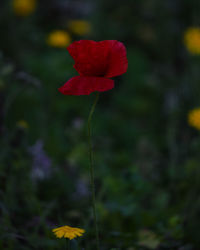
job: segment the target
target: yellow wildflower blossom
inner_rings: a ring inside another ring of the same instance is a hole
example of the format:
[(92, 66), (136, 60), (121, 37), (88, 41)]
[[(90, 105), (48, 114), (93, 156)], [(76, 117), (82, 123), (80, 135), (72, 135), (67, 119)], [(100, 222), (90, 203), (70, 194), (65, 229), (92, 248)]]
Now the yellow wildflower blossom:
[(188, 117), (188, 123), (193, 127), (199, 130), (200, 130), (200, 108), (197, 108), (189, 112)]
[(71, 42), (71, 38), (68, 32), (61, 30), (58, 30), (51, 32), (48, 37), (47, 39), (47, 43), (51, 46), (53, 47), (57, 47), (62, 48), (68, 46)]
[(54, 234), (55, 234), (57, 238), (63, 238), (61, 237), (67, 238), (71, 240), (79, 236), (82, 236), (85, 231), (85, 230), (78, 228), (76, 228), (68, 226), (61, 226), (63, 227), (59, 227), (52, 230)]
[(12, 5), (13, 3), (13, 9), (16, 15), (26, 17), (24, 16), (28, 16), (34, 12), (36, 8), (36, 0), (13, 0)]
[(91, 31), (91, 25), (88, 21), (82, 20), (71, 20), (68, 22), (68, 26), (71, 31), (75, 34), (80, 35), (80, 36), (89, 34)]
[(194, 27), (190, 27), (192, 28), (188, 28), (185, 32), (184, 37), (184, 42), (186, 47), (191, 54), (200, 54), (200, 28)]
[(28, 124), (25, 120), (20, 120), (17, 122), (17, 126), (23, 129), (28, 129), (29, 125)]

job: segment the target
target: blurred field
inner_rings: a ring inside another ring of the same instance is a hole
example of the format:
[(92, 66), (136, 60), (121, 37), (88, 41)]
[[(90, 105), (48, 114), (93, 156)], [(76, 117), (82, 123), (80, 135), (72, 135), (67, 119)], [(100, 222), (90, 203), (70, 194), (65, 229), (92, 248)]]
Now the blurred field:
[(126, 45), (129, 64), (128, 72), (122, 76), (115, 79), (115, 89), (101, 94), (93, 119), (93, 141), (95, 152), (95, 167), (98, 215), (102, 250), (151, 250), (199, 250), (200, 192), (200, 116), (198, 112), (187, 118), (190, 113), (200, 107), (200, 2), (196, 0), (169, 0), (165, 1), (153, 0), (120, 0), (86, 0), (1, 0), (0, 5), (0, 169), (0, 249), (17, 250), (47, 250), (66, 249), (65, 239), (56, 239), (51, 230), (56, 226), (69, 225), (86, 229), (85, 235), (72, 243), (71, 248), (78, 249), (95, 250), (95, 241), (91, 206), (86, 123), (89, 111), (95, 96), (63, 96), (56, 90), (77, 73), (73, 68), (73, 61), (65, 47), (75, 40), (85, 39), (100, 40), (113, 39), (121, 41)]

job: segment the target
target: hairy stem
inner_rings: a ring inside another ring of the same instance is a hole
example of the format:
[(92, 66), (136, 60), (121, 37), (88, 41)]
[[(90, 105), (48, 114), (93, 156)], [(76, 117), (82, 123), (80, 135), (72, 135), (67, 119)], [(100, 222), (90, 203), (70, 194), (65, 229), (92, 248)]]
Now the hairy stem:
[(91, 122), (92, 116), (94, 112), (95, 108), (99, 98), (99, 93), (97, 93), (95, 100), (91, 108), (88, 119), (88, 139), (89, 151), (90, 169), (90, 176), (92, 195), (92, 202), (94, 221), (95, 226), (96, 242), (97, 250), (100, 250), (99, 239), (98, 225), (97, 218), (96, 208), (96, 204), (95, 199), (96, 201), (95, 194), (95, 188), (94, 171), (94, 166), (93, 151), (92, 147), (91, 130)]

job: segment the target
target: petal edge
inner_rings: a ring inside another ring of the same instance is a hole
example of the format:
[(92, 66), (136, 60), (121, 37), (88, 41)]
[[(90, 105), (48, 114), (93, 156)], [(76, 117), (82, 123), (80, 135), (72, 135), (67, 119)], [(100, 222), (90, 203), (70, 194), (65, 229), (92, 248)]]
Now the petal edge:
[(110, 47), (109, 58), (109, 62), (107, 72), (105, 76), (109, 78), (117, 76), (124, 74), (127, 70), (128, 67), (128, 63), (126, 49), (123, 43), (116, 40), (107, 40), (107, 44), (108, 43)]
[(60, 90), (58, 91), (65, 95), (88, 95), (96, 91), (101, 92), (109, 90), (113, 88), (114, 86), (114, 81), (111, 79), (106, 78), (102, 77), (77, 76), (72, 78), (68, 81), (61, 87), (57, 90)]

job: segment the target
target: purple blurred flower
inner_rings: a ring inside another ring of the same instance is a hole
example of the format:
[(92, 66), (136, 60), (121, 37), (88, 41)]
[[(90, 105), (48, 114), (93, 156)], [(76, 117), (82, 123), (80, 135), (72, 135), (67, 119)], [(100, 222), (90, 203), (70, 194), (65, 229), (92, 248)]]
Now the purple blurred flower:
[(29, 153), (31, 154), (33, 161), (31, 173), (32, 178), (35, 179), (39, 179), (41, 180), (49, 177), (51, 173), (51, 164), (52, 164), (51, 160), (47, 155), (44, 150), (44, 144), (42, 140), (38, 140), (34, 145), (29, 148)]
[(87, 198), (90, 194), (89, 188), (87, 182), (83, 179), (78, 179), (76, 185), (76, 189), (74, 195), (73, 193), (73, 198), (77, 200), (77, 196), (79, 199), (83, 198)]
[(73, 128), (77, 129), (78, 130), (79, 130), (83, 127), (84, 123), (83, 119), (82, 119), (78, 117), (74, 119), (72, 123)]

